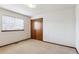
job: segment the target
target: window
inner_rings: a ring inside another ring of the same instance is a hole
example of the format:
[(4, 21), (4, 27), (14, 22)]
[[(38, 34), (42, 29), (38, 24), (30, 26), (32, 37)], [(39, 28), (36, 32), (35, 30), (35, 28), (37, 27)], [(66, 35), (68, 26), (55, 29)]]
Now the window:
[(24, 20), (22, 19), (9, 16), (2, 16), (2, 31), (23, 31), (24, 29)]

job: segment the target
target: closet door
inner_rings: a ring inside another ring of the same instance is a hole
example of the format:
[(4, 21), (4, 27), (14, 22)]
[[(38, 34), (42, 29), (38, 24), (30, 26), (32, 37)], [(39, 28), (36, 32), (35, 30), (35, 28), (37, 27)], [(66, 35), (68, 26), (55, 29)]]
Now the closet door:
[(41, 40), (42, 42), (43, 38), (43, 18), (38, 18), (40, 19), (32, 19), (31, 22), (31, 35), (32, 39)]

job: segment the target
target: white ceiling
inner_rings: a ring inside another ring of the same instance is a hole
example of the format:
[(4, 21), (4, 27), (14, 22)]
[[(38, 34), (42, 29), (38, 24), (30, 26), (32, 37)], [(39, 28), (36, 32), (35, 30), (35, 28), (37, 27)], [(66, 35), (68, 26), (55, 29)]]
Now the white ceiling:
[(19, 13), (30, 16), (32, 16), (36, 13), (41, 13), (39, 12), (43, 13), (44, 11), (44, 13), (50, 11), (52, 12), (54, 10), (59, 10), (60, 9), (74, 7), (76, 5), (72, 4), (38, 4), (37, 3), (36, 8), (30, 8), (25, 4), (0, 4), (0, 7), (6, 9)]

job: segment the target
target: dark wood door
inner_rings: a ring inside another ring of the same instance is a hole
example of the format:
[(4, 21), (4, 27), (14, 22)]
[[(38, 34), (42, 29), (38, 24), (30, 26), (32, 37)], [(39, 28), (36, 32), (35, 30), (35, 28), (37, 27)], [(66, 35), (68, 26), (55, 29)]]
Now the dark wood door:
[(32, 39), (41, 40), (42, 42), (43, 38), (43, 18), (38, 18), (40, 19), (32, 19), (31, 22), (31, 37)]

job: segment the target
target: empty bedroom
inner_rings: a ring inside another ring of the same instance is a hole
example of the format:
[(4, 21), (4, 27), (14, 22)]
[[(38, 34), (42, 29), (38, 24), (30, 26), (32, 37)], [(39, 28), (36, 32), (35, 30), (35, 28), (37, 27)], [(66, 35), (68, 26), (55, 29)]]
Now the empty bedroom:
[(79, 26), (78, 28), (79, 24), (79, 5), (77, 4), (0, 4), (0, 54), (78, 54), (79, 52)]

